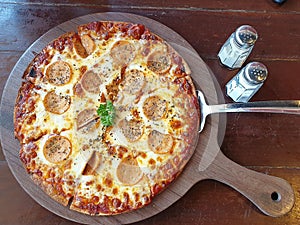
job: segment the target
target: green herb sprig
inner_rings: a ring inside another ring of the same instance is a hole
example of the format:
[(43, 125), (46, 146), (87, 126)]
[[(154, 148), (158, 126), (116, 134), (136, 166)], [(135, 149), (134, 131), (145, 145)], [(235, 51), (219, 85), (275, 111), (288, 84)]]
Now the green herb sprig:
[(100, 117), (101, 123), (105, 126), (109, 126), (113, 125), (115, 117), (115, 109), (112, 102), (109, 100), (107, 100), (106, 103), (101, 103), (98, 109), (97, 108), (97, 113)]

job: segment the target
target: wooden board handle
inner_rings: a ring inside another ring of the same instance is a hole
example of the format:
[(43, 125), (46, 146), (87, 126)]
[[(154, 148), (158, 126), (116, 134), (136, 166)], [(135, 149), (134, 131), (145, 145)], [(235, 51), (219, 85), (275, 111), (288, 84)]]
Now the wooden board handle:
[(253, 171), (241, 166), (234, 162), (229, 160), (220, 150), (214, 161), (206, 170), (208, 178), (216, 180), (226, 184), (238, 191), (250, 200), (254, 204), (264, 213), (269, 216), (276, 217), (281, 216), (289, 212), (292, 208), (294, 204), (294, 193), (292, 188), (290, 184), (286, 181), (280, 178), (268, 175)]

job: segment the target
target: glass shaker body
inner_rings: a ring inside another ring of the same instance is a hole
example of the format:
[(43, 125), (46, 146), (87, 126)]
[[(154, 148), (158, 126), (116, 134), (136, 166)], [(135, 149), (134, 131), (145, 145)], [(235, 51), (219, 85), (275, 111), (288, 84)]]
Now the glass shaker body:
[(245, 25), (241, 26), (233, 33), (231, 35), (224, 44), (221, 48), (218, 54), (219, 59), (222, 64), (227, 67), (231, 69), (233, 69), (240, 68), (246, 60), (249, 55), (251, 52), (254, 46), (254, 44), (258, 37), (256, 30), (252, 27), (248, 25)]
[(226, 84), (226, 94), (230, 97), (236, 102), (248, 102), (252, 97), (261, 87), (268, 74), (267, 68), (261, 63), (257, 62), (253, 62), (248, 64), (235, 76)]

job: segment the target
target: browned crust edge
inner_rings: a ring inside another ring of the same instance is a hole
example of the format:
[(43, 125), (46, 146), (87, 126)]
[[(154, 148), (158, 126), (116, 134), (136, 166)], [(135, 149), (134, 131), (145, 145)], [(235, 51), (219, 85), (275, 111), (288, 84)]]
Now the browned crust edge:
[(31, 178), (34, 182), (37, 185), (49, 196), (56, 201), (64, 206), (67, 206), (71, 197), (69, 197), (61, 196), (60, 194), (56, 193), (55, 187), (49, 183), (47, 182), (37, 175), (32, 173)]
[[(22, 108), (21, 99), (24, 94), (27, 85), (32, 85), (35, 83), (36, 77), (31, 74), (33, 69), (36, 75), (40, 77), (42, 73), (37, 68), (43, 64), (47, 66), (50, 55), (48, 55), (47, 50), (50, 46), (59, 49), (64, 49), (64, 44), (68, 45), (73, 47), (72, 43), (72, 39), (79, 38), (78, 34), (74, 32), (70, 32), (62, 35), (50, 43), (38, 54), (35, 57), (26, 69), (22, 77), (27, 82), (23, 82), (17, 96), (14, 111), (14, 125), (16, 131), (16, 126), (18, 122), (17, 114), (21, 112)], [(115, 25), (119, 28), (128, 28), (126, 34), (134, 38), (140, 38), (143, 36), (146, 40), (148, 39), (155, 40), (166, 43), (164, 40), (157, 35), (150, 32), (147, 28), (142, 25), (124, 22), (116, 22), (106, 21), (108, 22), (92, 22), (78, 27), (78, 33), (83, 32), (86, 30), (97, 31), (99, 24), (100, 23), (110, 24), (111, 23)], [(40, 177), (35, 174), (32, 174), (31, 177), (35, 184), (36, 184), (48, 195), (53, 199), (66, 207), (72, 197), (61, 196), (56, 192), (54, 186), (46, 182)], [(182, 65), (184, 66), (186, 75), (184, 78), (191, 86), (191, 95), (196, 99), (196, 92), (192, 80), (190, 76), (191, 72), (189, 67), (185, 60), (175, 51), (173, 47), (167, 44), (172, 51), (176, 56), (180, 57), (182, 61)], [(181, 173), (183, 168), (190, 158), (191, 154), (189, 154), (187, 158), (183, 159), (180, 164), (177, 173), (169, 180), (168, 180), (159, 187), (159, 190), (152, 192), (153, 196), (156, 195), (164, 189)], [(197, 135), (195, 135), (190, 138), (189, 142), (193, 143), (188, 150), (186, 151), (190, 153), (193, 148), (194, 150)], [(81, 209), (71, 204), (70, 209), (75, 210), (82, 213), (89, 214), (87, 210)], [(15, 136), (21, 143), (22, 137), (17, 134), (15, 130)], [(199, 122), (200, 121), (195, 119), (191, 121), (191, 125), (195, 122)], [(197, 107), (198, 102), (195, 102)], [(118, 213), (112, 213), (115, 214), (120, 214)], [(150, 203), (150, 198), (148, 204)], [(134, 210), (131, 209), (127, 211)]]

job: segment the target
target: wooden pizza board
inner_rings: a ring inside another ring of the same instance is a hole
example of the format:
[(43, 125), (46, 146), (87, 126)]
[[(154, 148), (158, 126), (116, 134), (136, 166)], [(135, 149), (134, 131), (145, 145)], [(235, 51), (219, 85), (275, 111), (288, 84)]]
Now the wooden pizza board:
[(229, 185), (247, 197), (264, 213), (271, 216), (279, 216), (285, 214), (293, 207), (294, 201), (294, 195), (291, 186), (285, 181), (279, 178), (269, 176), (248, 170), (227, 159), (222, 153), (219, 148), (219, 144), (224, 137), (225, 127), (225, 116), (213, 115), (208, 119), (204, 130), (199, 136), (198, 144), (192, 157), (179, 177), (164, 191), (153, 199), (151, 204), (135, 211), (114, 216), (108, 216), (94, 217), (75, 212), (61, 205), (52, 199), (33, 183), (23, 167), (19, 159), (19, 142), (14, 138), (13, 129), (13, 112), (16, 96), (22, 80), (21, 79), (23, 73), (27, 66), (33, 58), (35, 52), (40, 52), (48, 43), (62, 34), (71, 31), (76, 31), (77, 26), (89, 22), (102, 20), (134, 22), (143, 24), (153, 32), (159, 35), (178, 51), (188, 63), (192, 71), (192, 77), (197, 89), (201, 89), (204, 93), (208, 103), (213, 104), (219, 103), (222, 98), (222, 94), (212, 73), (190, 44), (174, 31), (160, 23), (151, 19), (136, 15), (124, 13), (97, 13), (73, 19), (57, 26), (49, 31), (41, 37), (29, 47), (16, 64), (9, 77), (5, 86), (2, 98), (0, 112), (1, 117), (0, 126), (2, 147), (9, 166), (16, 179), (27, 193), (41, 205), (57, 215), (73, 221), (85, 224), (127, 224), (142, 220), (158, 213), (165, 209), (182, 197), (194, 184), (203, 179), (214, 179), (220, 181)]

